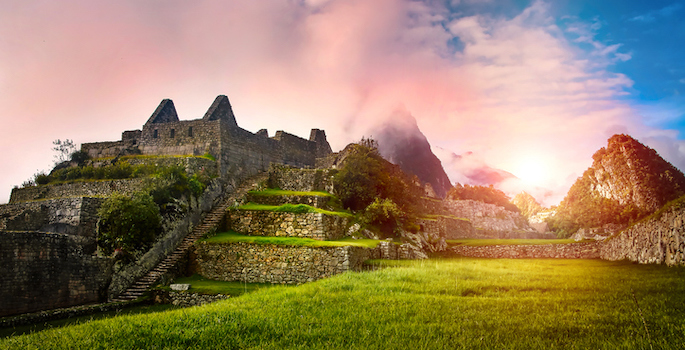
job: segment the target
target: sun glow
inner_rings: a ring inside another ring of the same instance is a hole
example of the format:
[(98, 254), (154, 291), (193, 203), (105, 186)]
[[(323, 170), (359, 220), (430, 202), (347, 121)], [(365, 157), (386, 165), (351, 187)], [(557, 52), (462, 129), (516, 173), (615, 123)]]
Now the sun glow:
[(515, 175), (525, 182), (530, 184), (537, 185), (541, 185), (548, 179), (549, 175), (549, 170), (546, 164), (540, 158), (534, 157), (529, 157), (522, 160), (516, 170)]

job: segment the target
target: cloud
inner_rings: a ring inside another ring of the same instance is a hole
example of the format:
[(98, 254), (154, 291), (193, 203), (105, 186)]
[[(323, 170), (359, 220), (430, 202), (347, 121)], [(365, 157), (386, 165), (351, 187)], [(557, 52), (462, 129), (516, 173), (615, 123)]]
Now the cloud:
[(595, 38), (600, 22), (585, 23), (570, 17), (560, 27), (545, 2), (538, 1), (511, 17), (465, 11), (479, 1), (454, 2), (452, 13), (443, 3), (401, 0), (213, 1), (187, 2), (178, 0), (161, 2), (120, 1), (108, 3), (75, 0), (65, 3), (9, 1), (0, 18), (0, 110), (0, 148), (21, 150), (0, 155), (0, 163), (11, 165), (0, 181), (0, 191), (7, 191), (39, 169), (49, 169), (51, 140), (69, 138), (79, 143), (119, 139), (122, 131), (140, 128), (163, 98), (173, 98), (181, 119), (200, 118), (218, 93), (229, 95), (240, 126), (252, 131), (267, 127), (271, 134), (280, 129), (306, 137), (311, 128), (324, 128), (335, 150), (366, 135), (399, 105), (404, 105), (433, 144), (460, 154), (472, 151), (493, 167), (514, 172), (523, 156), (544, 162), (549, 172), (542, 186), (562, 192), (590, 164), (592, 153), (605, 144), (612, 126), (620, 125), (630, 132), (645, 129), (641, 115), (623, 99), (633, 84), (629, 77), (611, 71), (610, 65), (631, 58), (618, 43), (604, 44)]
[(648, 23), (654, 22), (658, 17), (667, 17), (671, 16), (682, 8), (682, 4), (678, 3), (674, 3), (674, 4), (664, 7), (660, 9), (651, 11), (645, 14), (640, 15), (630, 18), (629, 21)]

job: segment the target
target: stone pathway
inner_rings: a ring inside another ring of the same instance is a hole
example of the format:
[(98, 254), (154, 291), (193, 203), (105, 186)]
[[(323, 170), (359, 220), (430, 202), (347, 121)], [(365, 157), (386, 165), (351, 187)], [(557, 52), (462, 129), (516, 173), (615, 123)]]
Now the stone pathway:
[(146, 274), (134, 282), (128, 289), (121, 293), (118, 297), (111, 300), (111, 302), (122, 302), (135, 300), (140, 297), (166, 273), (177, 264), (180, 259), (186, 255), (192, 245), (200, 238), (212, 230), (217, 228), (223, 218), (228, 207), (232, 206), (236, 201), (241, 198), (261, 181), (266, 180), (268, 173), (261, 173), (246, 180), (231, 194), (226, 197), (221, 203), (217, 204), (193, 230), (181, 242), (176, 249)]

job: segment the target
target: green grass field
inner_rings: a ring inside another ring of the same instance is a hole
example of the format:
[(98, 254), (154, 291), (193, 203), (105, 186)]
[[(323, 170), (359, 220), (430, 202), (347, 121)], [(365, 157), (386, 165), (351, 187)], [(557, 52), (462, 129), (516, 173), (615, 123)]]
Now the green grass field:
[(521, 260), (456, 258), (440, 260), (375, 262), (387, 268), (359, 273), (347, 273), (324, 280), (295, 287), (273, 287), (204, 306), (140, 315), (118, 317), (3, 339), (0, 343), (0, 349), (345, 349), (678, 349), (685, 347), (685, 269), (596, 260)]

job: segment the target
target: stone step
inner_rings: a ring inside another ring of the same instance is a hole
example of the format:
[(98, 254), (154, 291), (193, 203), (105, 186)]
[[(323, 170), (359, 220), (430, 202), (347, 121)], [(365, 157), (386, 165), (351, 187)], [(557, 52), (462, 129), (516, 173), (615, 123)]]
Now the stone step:
[(128, 289), (112, 300), (114, 302), (127, 301), (134, 300), (143, 295), (146, 290), (150, 288), (156, 281), (179, 261), (196, 241), (211, 230), (216, 228), (224, 218), (227, 208), (239, 198), (243, 196), (252, 188), (254, 188), (259, 181), (255, 181), (256, 178), (262, 179), (266, 179), (266, 173), (255, 175), (254, 179), (246, 181), (222, 202), (218, 204), (206, 214), (201, 223), (194, 228), (179, 244), (171, 253), (156, 266), (130, 286)]

